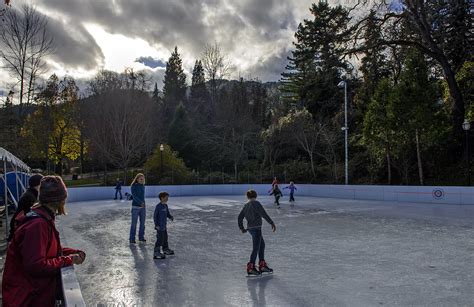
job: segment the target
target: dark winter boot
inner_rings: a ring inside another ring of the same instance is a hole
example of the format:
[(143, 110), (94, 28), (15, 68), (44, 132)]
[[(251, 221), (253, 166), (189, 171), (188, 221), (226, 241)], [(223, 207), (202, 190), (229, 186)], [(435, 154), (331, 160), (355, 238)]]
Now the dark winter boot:
[(247, 272), (249, 276), (256, 276), (260, 275), (260, 272), (255, 268), (255, 264), (254, 264), (250, 262), (247, 265)]
[(260, 260), (259, 265), (259, 269), (260, 273), (273, 273), (273, 269), (269, 268), (267, 264), (264, 260)]

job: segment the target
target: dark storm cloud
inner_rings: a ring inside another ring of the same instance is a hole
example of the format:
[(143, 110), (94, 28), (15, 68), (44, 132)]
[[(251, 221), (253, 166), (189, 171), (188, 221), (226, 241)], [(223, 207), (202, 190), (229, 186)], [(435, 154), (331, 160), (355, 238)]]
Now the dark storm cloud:
[[(230, 60), (239, 56), (236, 50), (244, 45), (262, 60), (251, 68), (261, 79), (272, 76), (272, 80), (279, 76), (276, 72), (284, 68), (285, 57), (281, 59), (277, 57), (286, 53), (292, 42), (294, 32), (303, 15), (307, 18), (308, 9), (313, 1), (305, 0), (242, 0), (238, 1), (224, 0), (204, 0), (200, 1), (184, 0), (145, 0), (139, 1), (119, 0), (103, 1), (89, 0), (75, 1), (53, 0), (38, 0), (34, 3), (44, 11), (49, 11), (52, 18), (58, 18), (54, 23), (62, 25), (54, 30), (56, 39), (64, 49), (57, 56), (60, 61), (72, 66), (94, 67), (104, 59), (97, 45), (84, 28), (84, 24), (97, 24), (109, 33), (144, 39), (152, 46), (170, 51), (177, 45), (181, 54), (186, 57), (199, 58), (206, 44), (219, 43), (225, 53), (229, 54)], [(304, 11), (298, 17), (294, 13)], [(258, 67), (261, 71), (257, 72), (254, 67)], [(58, 21), (62, 18), (67, 22)], [(193, 67), (186, 67), (188, 71)]]
[(164, 68), (166, 67), (166, 63), (158, 59), (154, 59), (152, 56), (144, 57), (143, 56), (136, 59), (135, 62), (141, 63), (148, 67), (152, 68), (156, 68), (161, 67), (159, 68)]
[(54, 39), (55, 51), (52, 56), (52, 58), (55, 62), (63, 64), (70, 68), (81, 68), (85, 70), (92, 70), (97, 68), (102, 64), (104, 57), (100, 48), (94, 39), (82, 25), (76, 25), (72, 28), (69, 24), (56, 19), (49, 19), (48, 24), (48, 30)]

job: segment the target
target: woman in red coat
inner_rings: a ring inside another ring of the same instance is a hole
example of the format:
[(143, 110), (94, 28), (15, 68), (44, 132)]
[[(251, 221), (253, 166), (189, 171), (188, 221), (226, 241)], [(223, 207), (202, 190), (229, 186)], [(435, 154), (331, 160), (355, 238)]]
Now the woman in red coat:
[(65, 203), (67, 196), (67, 190), (60, 176), (46, 176), (41, 181), (39, 195), (39, 203), (33, 206), (30, 211), (19, 222), (19, 226), (15, 231), (9, 244), (4, 268), (2, 286), (2, 299), (4, 307), (15, 306), (55, 306), (56, 299), (60, 286), (60, 268), (74, 264), (81, 264), (85, 258), (85, 253), (79, 250), (70, 249), (61, 247), (59, 234), (55, 226), (55, 216), (65, 214)]

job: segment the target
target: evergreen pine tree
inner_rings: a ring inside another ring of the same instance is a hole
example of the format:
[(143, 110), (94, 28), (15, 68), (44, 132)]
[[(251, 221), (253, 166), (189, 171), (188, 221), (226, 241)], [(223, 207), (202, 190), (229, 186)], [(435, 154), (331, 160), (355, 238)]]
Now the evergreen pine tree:
[(178, 154), (184, 161), (186, 165), (192, 165), (193, 159), (193, 152), (192, 135), (190, 121), (184, 105), (182, 102), (177, 107), (172, 121), (171, 122), (169, 127), (168, 142), (172, 149), (178, 152)]
[(186, 76), (183, 70), (182, 65), (182, 61), (178, 52), (178, 48), (176, 46), (166, 65), (166, 69), (164, 79), (163, 95), (164, 111), (165, 118), (172, 118), (176, 108), (181, 102), (185, 103), (186, 93)]
[(289, 64), (286, 68), (287, 72), (283, 73), (282, 88), (284, 95), (290, 102), (303, 105), (314, 115), (318, 114), (323, 117), (332, 117), (339, 108), (341, 95), (337, 85), (341, 78), (341, 72), (349, 69), (347, 63), (341, 58), (345, 48), (345, 44), (349, 38), (348, 23), (350, 19), (348, 10), (341, 6), (331, 7), (324, 1), (317, 4), (313, 4), (310, 11), (314, 18), (313, 20), (305, 20), (299, 26), (295, 36), (295, 49), (289, 59)]
[(200, 113), (200, 117), (208, 120), (212, 116), (213, 112), (211, 107), (209, 93), (206, 87), (206, 83), (204, 71), (201, 60), (196, 60), (192, 76), (192, 82), (190, 96), (190, 103), (191, 109), (195, 111)]
[(156, 82), (155, 81), (155, 85), (152, 97), (153, 99), (153, 101), (158, 102), (160, 101), (158, 100), (160, 100), (158, 87)]

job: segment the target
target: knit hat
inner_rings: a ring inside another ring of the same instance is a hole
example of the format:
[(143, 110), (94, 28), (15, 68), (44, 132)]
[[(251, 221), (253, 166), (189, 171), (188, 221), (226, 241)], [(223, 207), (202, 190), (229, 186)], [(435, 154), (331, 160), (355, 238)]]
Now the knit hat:
[(43, 175), (39, 174), (35, 174), (31, 176), (28, 181), (30, 187), (35, 187), (39, 185), (40, 185), (41, 180), (43, 177)]
[(59, 176), (45, 176), (41, 181), (39, 192), (39, 201), (44, 204), (47, 203), (58, 202), (67, 199), (67, 189), (61, 177)]

